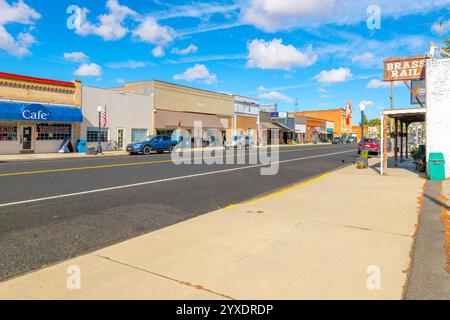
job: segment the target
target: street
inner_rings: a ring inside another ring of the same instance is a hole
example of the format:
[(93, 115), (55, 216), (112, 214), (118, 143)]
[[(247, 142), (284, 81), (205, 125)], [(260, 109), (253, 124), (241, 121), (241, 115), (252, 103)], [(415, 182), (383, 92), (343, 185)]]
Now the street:
[(312, 145), (308, 146), (280, 148), (279, 161), (280, 168), (278, 174), (273, 176), (262, 176), (260, 172), (261, 166), (249, 165), (174, 165), (169, 154), (57, 161), (43, 161), (8, 163), (0, 163), (0, 181), (2, 188), (0, 201), (0, 281), (102, 248), (156, 230), (166, 227), (208, 212), (247, 200), (349, 164), (356, 159), (356, 145)]

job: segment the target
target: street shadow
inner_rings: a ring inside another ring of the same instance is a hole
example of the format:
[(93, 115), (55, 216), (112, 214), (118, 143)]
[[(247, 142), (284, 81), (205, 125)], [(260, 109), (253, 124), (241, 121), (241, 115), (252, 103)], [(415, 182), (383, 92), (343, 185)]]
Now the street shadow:
[(434, 197), (427, 194), (424, 194), (424, 197), (431, 201), (435, 204), (447, 210), (448, 211), (450, 211), (450, 206), (448, 206), (448, 204), (443, 202), (439, 200)]

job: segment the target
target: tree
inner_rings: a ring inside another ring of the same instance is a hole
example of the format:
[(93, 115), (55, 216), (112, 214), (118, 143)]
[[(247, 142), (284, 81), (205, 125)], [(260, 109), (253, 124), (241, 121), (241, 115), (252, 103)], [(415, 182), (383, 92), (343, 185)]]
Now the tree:
[(442, 53), (443, 53), (448, 56), (450, 56), (450, 39), (446, 39), (445, 41), (446, 45), (446, 48), (441, 49)]

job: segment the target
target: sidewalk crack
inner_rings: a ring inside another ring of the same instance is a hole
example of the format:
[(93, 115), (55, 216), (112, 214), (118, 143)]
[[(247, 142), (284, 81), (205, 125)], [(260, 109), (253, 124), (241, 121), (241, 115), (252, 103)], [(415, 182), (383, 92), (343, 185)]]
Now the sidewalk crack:
[(189, 282), (180, 280), (167, 276), (138, 267), (119, 261), (103, 256), (96, 254), (93, 255), (111, 262), (115, 263), (140, 271), (159, 277), (194, 289), (204, 291), (223, 298), (230, 300), (237, 300), (230, 296), (212, 290), (204, 287), (205, 286), (200, 285), (196, 285)]

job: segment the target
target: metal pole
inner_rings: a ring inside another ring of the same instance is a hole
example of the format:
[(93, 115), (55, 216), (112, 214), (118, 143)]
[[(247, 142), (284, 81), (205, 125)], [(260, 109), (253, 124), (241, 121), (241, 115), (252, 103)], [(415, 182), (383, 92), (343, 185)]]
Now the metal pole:
[(98, 141), (97, 154), (102, 154), (101, 137), (101, 111), (99, 111), (98, 114)]
[(361, 111), (361, 155), (364, 150), (364, 125), (365, 127), (364, 120), (364, 111)]

